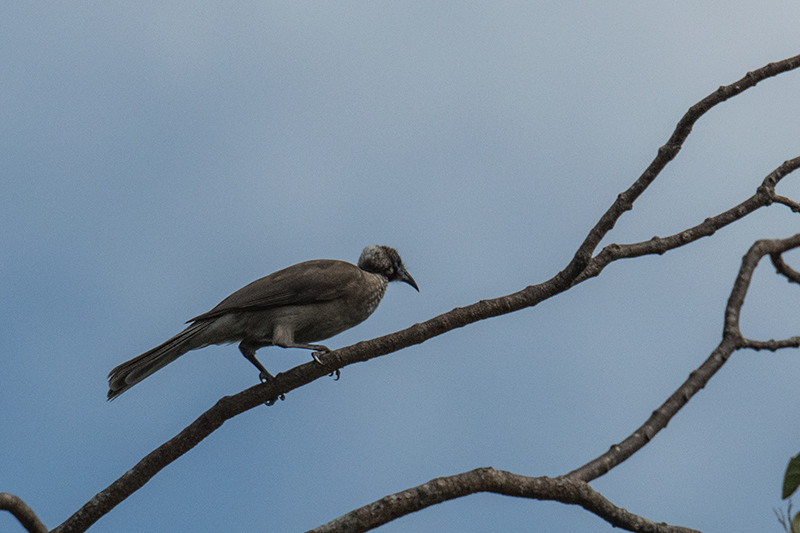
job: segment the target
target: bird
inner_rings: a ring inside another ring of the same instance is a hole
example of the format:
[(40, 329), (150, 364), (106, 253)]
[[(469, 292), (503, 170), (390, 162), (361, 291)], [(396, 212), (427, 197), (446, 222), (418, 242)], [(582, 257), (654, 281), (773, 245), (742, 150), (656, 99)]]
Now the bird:
[(274, 346), (312, 350), (313, 359), (321, 363), (318, 354), (331, 351), (327, 346), (315, 344), (362, 323), (374, 312), (384, 295), (390, 281), (406, 282), (419, 292), (416, 282), (406, 269), (397, 251), (389, 246), (371, 245), (364, 248), (356, 265), (345, 261), (325, 259), (305, 261), (283, 269), (252, 282), (230, 295), (209, 311), (187, 321), (188, 326), (184, 330), (158, 346), (113, 368), (108, 376), (109, 385), (108, 400), (113, 399), (189, 351), (212, 345), (239, 343), (239, 349), (243, 356), (259, 370), (262, 383), (275, 379), (255, 356), (260, 347)]

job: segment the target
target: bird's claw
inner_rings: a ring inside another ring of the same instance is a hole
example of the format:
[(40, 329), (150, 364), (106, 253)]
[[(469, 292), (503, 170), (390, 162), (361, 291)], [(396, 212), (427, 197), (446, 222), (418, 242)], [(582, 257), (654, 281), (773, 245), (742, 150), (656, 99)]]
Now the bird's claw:
[(313, 359), (320, 365), (325, 365), (322, 361), (319, 356), (324, 352), (317, 351), (313, 351), (311, 354)]
[(274, 398), (266, 401), (263, 403), (267, 406), (273, 406), (278, 400), (279, 398), (282, 402), (283, 401), (285, 400), (285, 396), (284, 394), (280, 394), (277, 398)]
[[(265, 384), (274, 380), (275, 380), (275, 377), (265, 370), (259, 374), (259, 378), (262, 384)], [(268, 406), (272, 406), (280, 399), (281, 401), (285, 400), (285, 395), (281, 393), (278, 397), (265, 401), (264, 404)]]
[[(325, 363), (321, 360), (319, 356), (323, 353), (329, 353), (329, 349), (325, 351), (313, 351), (311, 354), (313, 359), (320, 365), (325, 366)], [(335, 376), (335, 380), (339, 379), (341, 375), (340, 369), (336, 369), (329, 374), (329, 376)]]

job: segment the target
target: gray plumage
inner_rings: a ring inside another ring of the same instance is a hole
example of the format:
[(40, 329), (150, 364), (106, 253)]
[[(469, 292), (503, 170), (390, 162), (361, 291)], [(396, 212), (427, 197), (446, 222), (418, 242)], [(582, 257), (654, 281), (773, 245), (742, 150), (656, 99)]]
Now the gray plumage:
[(402, 281), (419, 290), (414, 280), (406, 270), (398, 253), (388, 246), (375, 245), (364, 248), (357, 265), (337, 260), (315, 260), (299, 263), (252, 282), (229, 296), (208, 312), (192, 318), (188, 327), (162, 344), (114, 368), (110, 373), (108, 399), (113, 399), (137, 383), (189, 351), (211, 345), (238, 342), (241, 353), (259, 369), (262, 382), (273, 378), (255, 357), (256, 349), (267, 346), (303, 348), (323, 352), (330, 350), (325, 346), (311, 343), (327, 339), (364, 321), (377, 308), (390, 281)]

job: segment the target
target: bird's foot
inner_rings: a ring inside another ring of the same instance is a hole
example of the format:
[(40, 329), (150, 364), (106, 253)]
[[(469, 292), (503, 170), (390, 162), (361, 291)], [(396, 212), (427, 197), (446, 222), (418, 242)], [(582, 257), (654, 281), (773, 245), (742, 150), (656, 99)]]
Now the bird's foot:
[(263, 403), (267, 406), (272, 406), (279, 400), (284, 401), (285, 399), (285, 394), (281, 394), (277, 397), (266, 401)]
[(323, 354), (327, 354), (331, 351), (327, 349), (323, 349), (325, 350), (313, 351), (311, 354), (313, 359), (319, 364), (324, 366), (324, 364), (322, 360), (321, 360), (319, 356)]
[[(324, 350), (314, 351), (311, 353), (313, 359), (319, 364), (323, 366), (325, 365), (319, 356), (323, 354), (326, 354), (330, 352), (330, 350), (326, 348)], [(329, 376), (335, 376), (335, 380), (339, 380), (341, 373), (338, 368), (329, 374)]]
[[(259, 378), (262, 383), (267, 383), (275, 380), (275, 377), (265, 370), (264, 370), (259, 374)], [(279, 396), (266, 401), (264, 405), (270, 406), (274, 405), (280, 398), (281, 401), (285, 400), (285, 394), (280, 394)]]
[(284, 394), (280, 394), (279, 396), (269, 399), (264, 402), (264, 405), (268, 406), (272, 406), (276, 404), (278, 400), (282, 400), (281, 401), (285, 400), (285, 396)]

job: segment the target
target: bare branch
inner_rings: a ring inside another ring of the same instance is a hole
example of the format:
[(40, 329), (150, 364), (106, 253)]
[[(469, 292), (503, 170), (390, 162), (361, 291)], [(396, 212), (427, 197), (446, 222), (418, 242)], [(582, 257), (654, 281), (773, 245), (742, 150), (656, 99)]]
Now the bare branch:
[(795, 348), (800, 346), (800, 337), (779, 341), (758, 342), (745, 339), (739, 328), (739, 318), (746, 294), (754, 271), (761, 258), (765, 255), (779, 253), (800, 246), (800, 233), (787, 239), (761, 240), (754, 243), (744, 257), (725, 310), (725, 324), (722, 341), (701, 366), (690, 374), (686, 381), (657, 409), (652, 414), (647, 421), (622, 442), (614, 445), (604, 454), (568, 474), (567, 477), (582, 480), (587, 482), (603, 475), (638, 451), (654, 437), (696, 393), (700, 391), (723, 365), (734, 351), (744, 348), (776, 350), (782, 348)]
[(575, 285), (587, 279), (598, 275), (608, 264), (619, 259), (638, 257), (646, 255), (661, 254), (714, 234), (718, 230), (743, 218), (758, 209), (776, 203), (800, 205), (775, 194), (775, 186), (783, 177), (800, 168), (800, 156), (785, 162), (766, 176), (754, 195), (738, 205), (716, 216), (708, 218), (700, 224), (668, 237), (654, 237), (647, 241), (629, 244), (609, 244), (596, 256), (591, 259), (582, 273), (575, 279)]
[(800, 67), (800, 54), (751, 72), (735, 83), (722, 87), (690, 108), (680, 121), (668, 142), (660, 148), (655, 159), (629, 189), (622, 193), (590, 232), (566, 268), (549, 280), (506, 296), (482, 301), (456, 309), (392, 334), (355, 344), (326, 354), (323, 359), (324, 366), (311, 362), (294, 368), (278, 376), (274, 381), (252, 387), (233, 396), (223, 398), (176, 436), (149, 454), (111, 485), (96, 495), (72, 516), (54, 530), (60, 533), (84, 531), (111, 509), (141, 487), (158, 472), (200, 442), (230, 418), (326, 375), (332, 371), (419, 344), (431, 338), (478, 321), (531, 307), (570, 288), (589, 262), (596, 247), (624, 212), (631, 209), (634, 202), (665, 167), (677, 154), (696, 121), (712, 107), (754, 86), (760, 81)]
[(783, 527), (786, 533), (792, 533), (791, 529), (792, 513), (792, 505), (791, 500), (789, 500), (786, 512), (786, 517), (783, 516), (782, 512), (777, 509), (773, 509), (774, 512), (779, 522)]
[(35, 512), (20, 498), (13, 494), (4, 492), (0, 494), (0, 510), (9, 511), (29, 533), (47, 533), (48, 529), (39, 519)]
[(530, 499), (556, 501), (568, 504), (578, 505), (602, 518), (615, 527), (635, 532), (670, 533), (697, 533), (690, 529), (655, 523), (614, 505), (583, 481), (564, 478), (528, 477), (489, 468), (480, 468), (465, 473), (434, 479), (424, 484), (386, 497), (344, 515), (306, 533), (360, 533), (368, 531), (395, 519), (446, 501), (481, 492), (485, 492)]
[(633, 203), (655, 179), (669, 162), (676, 157), (686, 139), (691, 132), (694, 123), (710, 109), (756, 85), (760, 81), (800, 67), (800, 54), (775, 63), (771, 63), (757, 70), (748, 73), (741, 79), (729, 85), (721, 87), (690, 108), (680, 120), (667, 143), (659, 148), (657, 155), (640, 177), (624, 192), (619, 195), (617, 199), (591, 231), (575, 255), (571, 264), (585, 265), (590, 259), (594, 250), (603, 238), (614, 226), (621, 215), (626, 211), (632, 209)]
[(774, 199), (775, 202), (788, 206), (794, 212), (800, 212), (800, 203), (794, 201), (785, 197), (778, 195), (776, 195)]
[(645, 423), (619, 444), (615, 444), (605, 453), (568, 474), (568, 478), (578, 479), (588, 482), (605, 474), (615, 467), (623, 462), (646, 445), (661, 430), (666, 427), (668, 423), (689, 400), (706, 385), (711, 378), (722, 366), (737, 348), (737, 341), (728, 337), (723, 340), (700, 367), (691, 373), (684, 383), (658, 408), (651, 415)]
[(785, 262), (781, 254), (777, 253), (772, 253), (770, 258), (778, 273), (784, 275), (788, 280), (788, 281), (800, 284), (800, 273), (793, 269), (787, 264)]
[(767, 341), (758, 341), (744, 338), (742, 341), (742, 348), (749, 348), (757, 351), (766, 350), (774, 352), (780, 349), (791, 348), (800, 348), (800, 336), (794, 336), (787, 339), (776, 340), (772, 339)]
[(742, 264), (726, 307), (725, 318), (724, 335), (737, 338), (740, 342), (743, 336), (740, 330), (739, 321), (742, 306), (754, 271), (759, 261), (766, 255), (782, 254), (787, 251), (800, 246), (800, 233), (785, 239), (761, 240), (755, 242), (742, 259)]

